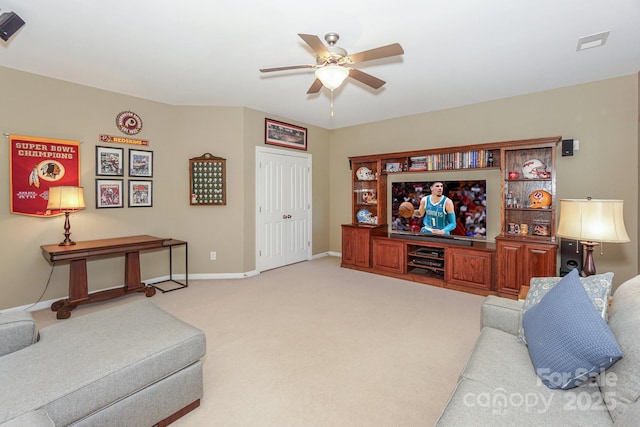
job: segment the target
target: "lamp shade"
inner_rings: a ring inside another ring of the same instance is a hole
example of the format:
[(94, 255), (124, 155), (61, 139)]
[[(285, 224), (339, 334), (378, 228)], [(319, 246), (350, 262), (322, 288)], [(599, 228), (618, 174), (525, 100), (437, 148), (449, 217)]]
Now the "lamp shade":
[(67, 186), (49, 187), (49, 198), (47, 206), (47, 209), (52, 210), (58, 210), (71, 211), (83, 209), (85, 208), (85, 204), (83, 191), (83, 187)]
[(319, 68), (315, 71), (315, 75), (322, 83), (326, 87), (331, 90), (333, 90), (339, 87), (349, 75), (349, 71), (347, 68), (334, 64), (330, 64), (323, 67)]
[(623, 200), (572, 199), (561, 199), (560, 204), (560, 216), (557, 234), (560, 237), (593, 242), (621, 243), (630, 241), (624, 225), (623, 214)]

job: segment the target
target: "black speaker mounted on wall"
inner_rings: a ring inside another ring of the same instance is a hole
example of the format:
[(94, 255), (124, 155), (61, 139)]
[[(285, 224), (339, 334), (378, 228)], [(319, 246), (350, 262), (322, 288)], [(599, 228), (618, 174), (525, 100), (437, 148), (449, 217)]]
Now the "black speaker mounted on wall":
[(566, 140), (562, 140), (562, 156), (573, 156), (574, 152), (574, 140), (572, 139), (564, 139)]
[(8, 41), (10, 37), (22, 27), (25, 23), (16, 13), (12, 12), (7, 12), (0, 15), (0, 38), (5, 41)]
[(561, 263), (560, 268), (560, 276), (564, 276), (576, 267), (581, 272), (583, 268), (583, 247), (577, 240), (561, 239), (560, 246)]

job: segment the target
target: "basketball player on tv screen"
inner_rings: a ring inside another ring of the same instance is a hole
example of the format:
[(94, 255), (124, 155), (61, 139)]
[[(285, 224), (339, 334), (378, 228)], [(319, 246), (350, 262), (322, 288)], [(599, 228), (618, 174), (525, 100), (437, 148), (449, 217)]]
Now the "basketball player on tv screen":
[(453, 202), (447, 197), (443, 195), (444, 187), (443, 182), (437, 181), (430, 186), (431, 194), (423, 197), (420, 202), (419, 210), (413, 215), (420, 218), (424, 217), (421, 232), (426, 233), (444, 235), (449, 235), (456, 226), (456, 221)]

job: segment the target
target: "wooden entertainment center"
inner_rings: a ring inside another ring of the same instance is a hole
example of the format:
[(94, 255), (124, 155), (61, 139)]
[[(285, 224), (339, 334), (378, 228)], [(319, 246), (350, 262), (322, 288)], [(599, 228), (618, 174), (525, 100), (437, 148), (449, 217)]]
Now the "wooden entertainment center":
[[(517, 299), (521, 286), (528, 286), (531, 277), (556, 276), (557, 239), (555, 234), (556, 174), (555, 161), (557, 144), (562, 140), (560, 136), (544, 138), (497, 142), (444, 148), (349, 157), (352, 173), (352, 223), (342, 225), (342, 267), (355, 269), (482, 295), (497, 295)], [(501, 178), (501, 200), (491, 200), (487, 203), (500, 203), (500, 230), (494, 242), (471, 239), (391, 233), (387, 220), (393, 207), (388, 199), (388, 176), (392, 174), (410, 174), (418, 172), (463, 171), (472, 169), (500, 170)], [(545, 169), (534, 169), (531, 160), (540, 160)], [(530, 166), (526, 173), (522, 171), (525, 164)]]

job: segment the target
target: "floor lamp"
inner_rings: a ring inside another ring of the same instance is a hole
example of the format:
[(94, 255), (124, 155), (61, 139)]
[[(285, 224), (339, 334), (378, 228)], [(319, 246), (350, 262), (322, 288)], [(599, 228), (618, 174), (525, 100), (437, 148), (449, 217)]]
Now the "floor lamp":
[(70, 213), (85, 208), (84, 196), (82, 187), (68, 186), (61, 186), (57, 187), (49, 187), (49, 198), (47, 206), (47, 210), (57, 210), (65, 212), (64, 234), (65, 240), (58, 245), (65, 246), (76, 245), (69, 237), (71, 235), (69, 217)]
[(593, 255), (593, 248), (601, 243), (622, 243), (630, 241), (623, 220), (623, 200), (599, 200), (590, 198), (584, 199), (560, 199), (560, 215), (557, 233), (559, 237), (578, 240), (583, 245), (586, 256), (584, 261), (583, 272), (585, 276), (595, 275), (596, 271)]

